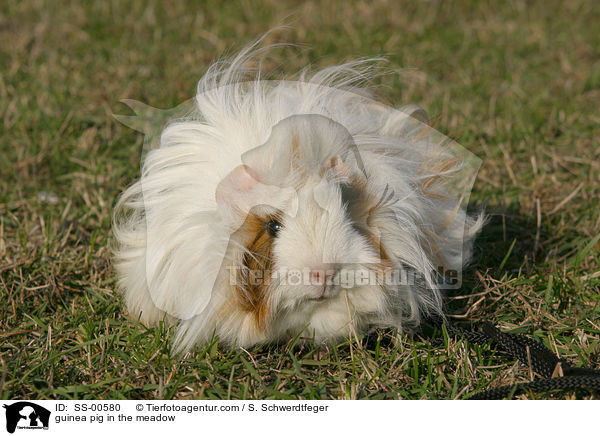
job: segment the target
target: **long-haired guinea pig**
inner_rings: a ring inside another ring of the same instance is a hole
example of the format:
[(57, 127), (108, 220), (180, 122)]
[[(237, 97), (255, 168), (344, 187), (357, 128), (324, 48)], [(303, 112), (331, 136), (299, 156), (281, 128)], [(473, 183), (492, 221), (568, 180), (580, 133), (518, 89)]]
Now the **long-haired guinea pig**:
[(365, 60), (324, 69), (312, 75), (303, 72), (296, 81), (265, 81), (259, 71), (248, 81), (245, 66), (257, 54), (251, 47), (230, 61), (215, 63), (200, 81), (191, 112), (162, 126), (158, 144), (144, 156), (140, 180), (125, 191), (116, 205), (113, 227), (116, 238), (115, 263), (129, 313), (149, 326), (162, 321), (178, 324), (175, 345), (181, 351), (217, 337), (226, 345), (247, 347), (257, 343), (282, 341), (297, 337), (318, 342), (336, 340), (380, 325), (406, 331), (417, 326), (425, 314), (442, 315), (442, 289), (460, 286), (461, 269), (471, 256), (472, 240), (482, 226), (483, 216), (469, 217), (464, 209), (480, 160), (427, 125), (425, 111), (414, 105), (398, 110), (374, 100), (362, 84), (374, 74), (371, 64)]

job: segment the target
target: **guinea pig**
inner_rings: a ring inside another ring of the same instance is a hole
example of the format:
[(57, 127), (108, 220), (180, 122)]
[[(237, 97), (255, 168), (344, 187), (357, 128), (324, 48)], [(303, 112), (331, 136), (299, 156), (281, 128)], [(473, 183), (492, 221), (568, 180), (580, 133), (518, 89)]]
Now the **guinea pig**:
[(375, 74), (371, 62), (363, 60), (302, 74), (298, 80), (264, 81), (259, 70), (248, 81), (245, 66), (257, 53), (250, 47), (228, 62), (216, 62), (199, 82), (192, 112), (169, 122), (162, 130), (157, 145), (144, 156), (140, 180), (127, 189), (116, 203), (113, 226), (116, 241), (115, 264), (128, 312), (148, 326), (164, 321), (177, 325), (175, 347), (182, 352), (217, 337), (224, 345), (246, 347), (265, 342), (281, 342), (295, 337), (320, 343), (347, 337), (376, 326), (392, 327), (404, 332), (417, 327), (425, 315), (443, 315), (443, 289), (460, 286), (460, 272), (471, 257), (472, 242), (483, 223), (483, 215), (468, 216), (465, 207), (480, 160), (427, 125), (427, 114), (414, 104), (397, 110), (377, 101), (363, 83)]

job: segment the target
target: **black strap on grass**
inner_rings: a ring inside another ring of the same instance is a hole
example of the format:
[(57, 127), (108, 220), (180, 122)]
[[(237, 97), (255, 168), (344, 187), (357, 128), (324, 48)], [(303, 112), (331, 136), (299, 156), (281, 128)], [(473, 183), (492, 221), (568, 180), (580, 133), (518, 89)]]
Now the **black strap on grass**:
[(466, 330), (460, 327), (448, 324), (444, 324), (448, 333), (453, 336), (463, 338), (471, 343), (480, 345), (487, 343), (494, 344), (500, 350), (531, 368), (538, 378), (530, 382), (520, 383), (483, 391), (470, 396), (469, 400), (487, 400), (511, 398), (517, 394), (546, 392), (554, 390), (569, 391), (576, 389), (586, 389), (600, 394), (600, 371), (596, 370), (569, 366), (564, 359), (560, 359), (540, 342), (521, 334), (504, 333), (488, 321), (483, 325), (482, 331), (475, 332)]

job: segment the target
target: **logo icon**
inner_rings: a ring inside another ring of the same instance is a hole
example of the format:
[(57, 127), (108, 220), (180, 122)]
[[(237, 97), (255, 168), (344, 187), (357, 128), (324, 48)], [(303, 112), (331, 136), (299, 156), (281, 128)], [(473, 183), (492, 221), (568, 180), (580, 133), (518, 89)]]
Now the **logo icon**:
[(51, 412), (45, 408), (31, 402), (21, 401), (8, 405), (2, 405), (6, 410), (6, 428), (9, 433), (14, 433), (17, 428), (22, 429), (48, 429), (50, 416)]

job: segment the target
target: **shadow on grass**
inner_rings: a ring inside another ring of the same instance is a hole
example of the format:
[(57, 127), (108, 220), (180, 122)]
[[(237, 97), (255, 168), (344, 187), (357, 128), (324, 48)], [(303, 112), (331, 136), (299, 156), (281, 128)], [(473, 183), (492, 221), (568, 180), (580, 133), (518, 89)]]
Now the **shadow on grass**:
[(481, 292), (482, 278), (486, 277), (496, 281), (502, 281), (509, 277), (519, 276), (520, 272), (527, 273), (546, 268), (549, 254), (549, 243), (553, 237), (552, 233), (539, 224), (536, 216), (522, 214), (515, 205), (503, 209), (486, 207), (487, 222), (475, 241), (471, 263), (463, 270), (463, 282), (460, 289), (448, 291), (445, 296), (447, 306), (446, 313), (451, 314), (464, 313), (468, 308), (464, 308), (465, 296)]

